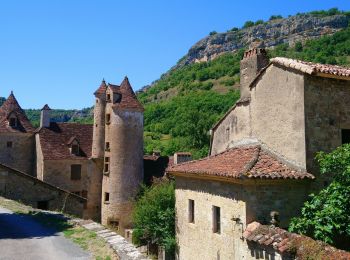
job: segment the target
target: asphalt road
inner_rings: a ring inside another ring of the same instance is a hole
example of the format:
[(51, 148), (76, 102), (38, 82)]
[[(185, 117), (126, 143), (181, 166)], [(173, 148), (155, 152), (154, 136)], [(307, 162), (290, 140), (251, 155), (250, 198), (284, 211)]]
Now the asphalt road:
[(68, 239), (64, 238), (63, 234), (58, 233), (51, 229), (43, 226), (29, 218), (31, 217), (16, 214), (6, 209), (0, 207), (0, 260), (47, 260), (90, 259), (89, 253), (85, 252), (78, 246)]

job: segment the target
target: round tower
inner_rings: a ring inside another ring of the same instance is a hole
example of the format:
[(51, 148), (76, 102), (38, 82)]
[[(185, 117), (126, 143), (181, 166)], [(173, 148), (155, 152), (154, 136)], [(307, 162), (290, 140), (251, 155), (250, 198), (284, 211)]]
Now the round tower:
[(102, 188), (102, 223), (117, 227), (122, 233), (127, 228), (131, 228), (131, 219), (133, 200), (137, 194), (143, 179), (143, 107), (138, 101), (133, 91), (127, 78), (126, 77), (120, 86), (121, 87), (109, 84), (106, 93), (107, 98), (106, 111), (106, 140), (109, 150), (105, 151), (104, 168), (104, 172)]
[(93, 132), (92, 153), (92, 158), (103, 158), (104, 154), (105, 140), (105, 119), (106, 97), (106, 90), (107, 86), (104, 80), (102, 80), (100, 87), (96, 90), (94, 94), (96, 98), (95, 102), (94, 111), (94, 121)]

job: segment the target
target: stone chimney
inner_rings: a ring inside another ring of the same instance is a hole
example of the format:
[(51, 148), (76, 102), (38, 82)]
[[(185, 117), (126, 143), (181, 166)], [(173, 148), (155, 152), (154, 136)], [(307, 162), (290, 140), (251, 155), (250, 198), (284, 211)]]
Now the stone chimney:
[(178, 152), (174, 154), (174, 165), (185, 162), (190, 161), (192, 160), (192, 156), (191, 153), (187, 152)]
[(263, 68), (267, 66), (269, 62), (267, 55), (266, 50), (262, 48), (252, 48), (245, 52), (243, 58), (240, 63), (240, 85), (241, 99), (245, 99), (250, 98), (250, 91), (249, 87), (252, 82), (261, 70)]
[(51, 110), (49, 106), (47, 104), (41, 109), (40, 126), (41, 127), (50, 127), (50, 110)]

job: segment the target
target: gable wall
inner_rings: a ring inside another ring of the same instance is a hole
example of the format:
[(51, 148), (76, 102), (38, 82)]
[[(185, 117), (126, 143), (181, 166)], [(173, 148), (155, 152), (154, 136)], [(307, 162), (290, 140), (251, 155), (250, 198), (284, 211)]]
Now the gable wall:
[[(350, 81), (341, 80), (326, 78), (306, 76), (305, 85), (305, 106), (306, 128), (307, 169), (317, 175), (318, 171), (318, 165), (314, 159), (317, 152), (322, 151), (329, 152), (342, 144), (341, 132), (341, 128), (350, 129)], [(322, 183), (328, 179), (324, 176), (320, 176), (318, 175), (316, 180), (319, 186), (323, 187), (324, 183)]]
[(304, 77), (302, 74), (288, 70), (272, 65), (264, 73), (251, 91), (251, 105), (252, 135), (264, 143), (271, 149), (304, 168), (306, 167), (305, 142), (304, 105)]
[[(34, 134), (28, 133), (0, 133), (0, 163), (2, 163), (18, 170), (26, 173), (32, 175), (34, 174), (34, 159), (35, 159), (34, 155), (35, 149), (34, 138)], [(12, 148), (7, 148), (7, 144), (8, 140), (12, 142)]]

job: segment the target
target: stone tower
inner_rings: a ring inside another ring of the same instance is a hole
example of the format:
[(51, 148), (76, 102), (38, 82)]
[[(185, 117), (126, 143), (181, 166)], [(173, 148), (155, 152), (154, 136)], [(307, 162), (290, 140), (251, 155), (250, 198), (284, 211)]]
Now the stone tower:
[(107, 86), (104, 80), (102, 80), (101, 84), (94, 94), (96, 98), (95, 102), (94, 111), (94, 118), (93, 135), (92, 154), (92, 158), (96, 159), (100, 158), (101, 160), (104, 156), (105, 134), (105, 119), (106, 97), (106, 92)]
[(241, 99), (245, 99), (250, 98), (250, 93), (249, 86), (255, 78), (256, 76), (261, 70), (262, 69), (268, 65), (269, 61), (268, 57), (267, 56), (266, 50), (261, 48), (254, 48), (245, 52), (243, 58), (240, 63), (240, 85)]
[(144, 109), (137, 99), (126, 76), (120, 86), (108, 84), (106, 92), (105, 127), (105, 144), (102, 188), (102, 213), (101, 217), (102, 223), (116, 227), (123, 231), (131, 226), (131, 219), (133, 200), (139, 189), (140, 185), (143, 180), (143, 113)]

